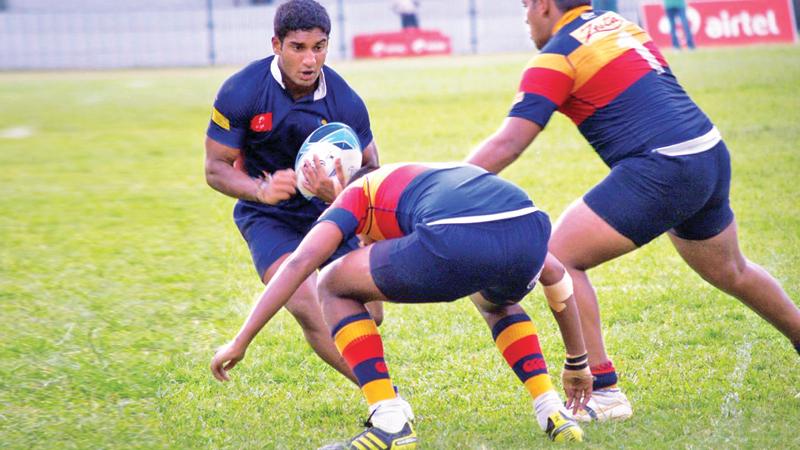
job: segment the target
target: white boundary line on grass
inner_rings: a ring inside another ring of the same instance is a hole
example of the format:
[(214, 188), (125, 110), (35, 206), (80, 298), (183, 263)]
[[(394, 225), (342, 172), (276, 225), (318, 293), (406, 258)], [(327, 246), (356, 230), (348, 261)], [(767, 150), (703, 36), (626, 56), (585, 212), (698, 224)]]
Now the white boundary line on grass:
[(0, 138), (7, 139), (24, 139), (30, 137), (34, 134), (34, 128), (30, 126), (14, 126), (0, 129)]
[(737, 420), (741, 419), (742, 413), (739, 407), (739, 392), (743, 385), (746, 374), (751, 362), (751, 351), (753, 344), (746, 337), (744, 341), (736, 352), (736, 365), (730, 377), (729, 376), (732, 386), (732, 391), (728, 393), (724, 396), (721, 408), (722, 417)]

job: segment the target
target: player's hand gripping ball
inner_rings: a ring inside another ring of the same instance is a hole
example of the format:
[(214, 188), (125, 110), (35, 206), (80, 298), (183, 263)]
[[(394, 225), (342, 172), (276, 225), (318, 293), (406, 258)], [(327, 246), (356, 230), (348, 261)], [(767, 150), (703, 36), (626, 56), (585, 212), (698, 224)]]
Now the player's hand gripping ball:
[(295, 163), (295, 172), (297, 176), (297, 186), (302, 195), (309, 199), (315, 195), (305, 187), (306, 178), (302, 169), (305, 163), (314, 168), (314, 156), (316, 155), (325, 172), (327, 177), (336, 179), (335, 160), (340, 158), (346, 182), (361, 167), (362, 159), (362, 151), (359, 140), (354, 131), (345, 124), (337, 122), (331, 122), (320, 127), (311, 133), (300, 147)]

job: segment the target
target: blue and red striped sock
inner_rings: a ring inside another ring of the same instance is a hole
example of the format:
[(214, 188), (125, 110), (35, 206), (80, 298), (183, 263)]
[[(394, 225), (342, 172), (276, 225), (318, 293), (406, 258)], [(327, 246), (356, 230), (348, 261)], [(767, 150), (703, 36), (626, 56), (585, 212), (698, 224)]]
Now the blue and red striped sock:
[(595, 366), (590, 367), (591, 372), (594, 377), (593, 390), (597, 390), (605, 388), (612, 388), (616, 386), (618, 379), (613, 363), (610, 360), (606, 362)]
[(547, 392), (553, 390), (553, 388), (541, 350), (536, 329), (527, 314), (520, 313), (507, 316), (497, 322), (492, 328), (492, 332), (496, 345), (509, 365), (534, 399)]
[(394, 399), (396, 395), (384, 358), (384, 351), (382, 341), (376, 325), (369, 313), (360, 313), (343, 319), (332, 329), (332, 335), (337, 348), (344, 358), (356, 377), (368, 404), (372, 405), (380, 401)]

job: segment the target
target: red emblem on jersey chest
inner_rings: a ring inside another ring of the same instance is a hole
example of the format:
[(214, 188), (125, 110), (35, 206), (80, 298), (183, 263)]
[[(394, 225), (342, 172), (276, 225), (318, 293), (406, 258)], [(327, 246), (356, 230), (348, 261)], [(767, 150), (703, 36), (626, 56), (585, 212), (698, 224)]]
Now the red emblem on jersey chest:
[(266, 113), (261, 114), (254, 116), (251, 120), (250, 127), (252, 131), (259, 132), (263, 132), (272, 130), (272, 115), (271, 111)]

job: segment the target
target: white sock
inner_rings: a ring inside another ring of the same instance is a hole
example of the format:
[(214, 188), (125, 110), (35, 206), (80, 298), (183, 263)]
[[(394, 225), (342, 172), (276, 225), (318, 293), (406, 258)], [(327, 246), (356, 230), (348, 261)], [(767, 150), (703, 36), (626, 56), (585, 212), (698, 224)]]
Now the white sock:
[(558, 394), (554, 390), (550, 390), (534, 398), (534, 405), (538, 423), (544, 432), (546, 430), (548, 417), (555, 412), (561, 410), (566, 410)]
[(411, 408), (401, 399), (395, 398), (393, 399), (380, 401), (370, 406), (369, 410), (371, 415), (371, 421), (374, 426), (384, 431), (391, 433), (396, 433), (402, 430), (408, 420), (406, 415), (405, 408)]

